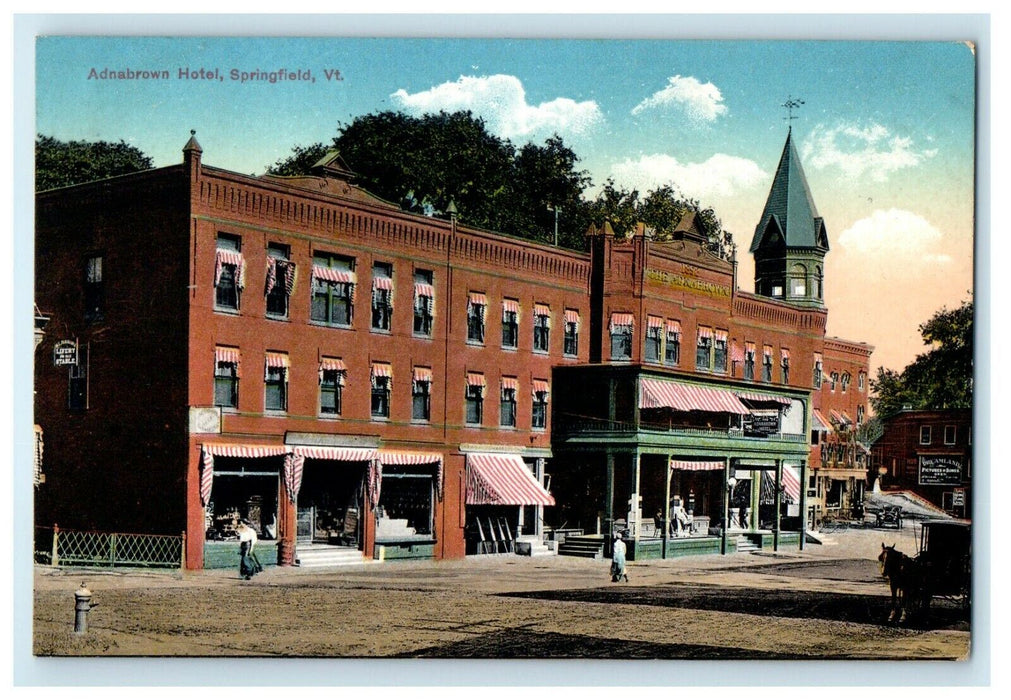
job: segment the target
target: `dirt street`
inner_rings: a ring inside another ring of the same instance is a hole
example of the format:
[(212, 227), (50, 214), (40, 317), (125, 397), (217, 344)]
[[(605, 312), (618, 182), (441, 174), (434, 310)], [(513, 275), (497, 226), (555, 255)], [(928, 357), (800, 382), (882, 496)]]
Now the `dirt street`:
[[(830, 543), (782, 551), (629, 563), (630, 583), (611, 584), (607, 562), (565, 557), (486, 556), (451, 562), (383, 563), (323, 570), (272, 568), (246, 582), (233, 570), (188, 573), (128, 570), (35, 569), (34, 654), (48, 656), (229, 656), (740, 659), (965, 659), (970, 651), (969, 625), (955, 603), (935, 599), (929, 622), (917, 629), (887, 625), (888, 586), (878, 575), (876, 558), (883, 540), (915, 554), (913, 526), (900, 531), (853, 530), (829, 535)], [(91, 614), (88, 635), (73, 635), (73, 594), (83, 580), (99, 605)]]

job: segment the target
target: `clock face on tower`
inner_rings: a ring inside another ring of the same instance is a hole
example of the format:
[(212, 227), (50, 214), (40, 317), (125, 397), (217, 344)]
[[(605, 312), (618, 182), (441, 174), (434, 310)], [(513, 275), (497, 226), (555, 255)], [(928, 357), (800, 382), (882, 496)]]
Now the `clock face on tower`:
[(216, 407), (191, 407), (190, 412), (190, 433), (220, 433), (220, 409)]

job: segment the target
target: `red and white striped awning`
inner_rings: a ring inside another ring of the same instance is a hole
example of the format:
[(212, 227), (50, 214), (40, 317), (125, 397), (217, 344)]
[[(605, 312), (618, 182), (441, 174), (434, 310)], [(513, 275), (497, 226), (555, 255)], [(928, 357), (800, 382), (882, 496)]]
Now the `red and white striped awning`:
[(469, 304), (477, 306), (487, 306), (487, 299), (485, 295), (486, 294), (474, 292), (470, 292), (468, 298)]
[(829, 413), (833, 421), (834, 421), (842, 425), (849, 423), (844, 416), (837, 411), (830, 409)]
[(361, 448), (326, 446), (310, 446), (298, 445), (290, 448), (294, 455), (312, 459), (355, 462), (365, 462), (374, 460), (377, 455), (377, 450), (373, 448)]
[(237, 251), (222, 250), (219, 248), (216, 252), (216, 261), (220, 264), (230, 264), (237, 267), (243, 265), (243, 257), (241, 253)]
[(785, 348), (781, 348), (781, 358), (787, 361), (790, 357), (790, 352), (789, 350)]
[(234, 444), (209, 443), (202, 446), (204, 452), (209, 455), (221, 457), (250, 458), (266, 458), (286, 454), (289, 450), (288, 446), (264, 445)]
[(642, 378), (641, 383), (642, 389), (639, 408), (670, 408), (676, 411), (701, 411), (727, 413), (745, 415), (750, 413), (733, 392), (728, 390), (684, 384), (656, 379)]
[(756, 343), (747, 341), (745, 343), (745, 348), (746, 352), (755, 353), (756, 349)]
[(416, 382), (427, 383), (431, 383), (433, 374), (431, 368), (421, 367), (415, 367), (413, 371), (413, 380)]
[(373, 281), (373, 285), (375, 289), (381, 290), (392, 291), (393, 289), (393, 279), (389, 277), (375, 277)]
[(726, 342), (728, 339), (728, 332), (723, 330), (716, 330), (714, 333), (715, 340), (718, 342)]
[(371, 369), (371, 376), (374, 378), (379, 377), (392, 378), (392, 366), (387, 363), (373, 362)]
[(787, 406), (791, 405), (791, 400), (785, 397), (772, 394), (753, 392), (747, 392), (737, 391), (736, 394), (740, 399), (758, 402), (772, 402)]
[(580, 324), (580, 316), (578, 311), (569, 309), (566, 309), (564, 313), (565, 323)]
[(813, 408), (812, 411), (812, 428), (814, 431), (827, 432), (831, 432), (832, 429), (829, 421), (824, 416), (819, 409)]
[(850, 417), (846, 411), (841, 411), (841, 415), (844, 421), (848, 424), (852, 424), (853, 422), (852, 418)]
[(549, 384), (547, 380), (534, 379), (532, 382), (532, 394), (535, 396), (540, 393), (547, 395), (549, 392)]
[(724, 462), (715, 460), (670, 460), (670, 470), (697, 471), (703, 471), (722, 470), (725, 466)]
[(425, 283), (415, 283), (414, 291), (417, 297), (423, 297), (434, 298), (434, 289), (433, 285)]
[(801, 485), (798, 471), (795, 467), (784, 465), (782, 473), (782, 486), (787, 497), (794, 503), (800, 503), (800, 493)]
[(534, 308), (534, 315), (539, 316), (550, 316), (550, 308), (548, 305), (540, 303), (535, 303)]
[(518, 300), (508, 299), (504, 299), (503, 302), (503, 313), (513, 313), (518, 314), (520, 310), (520, 306)]
[(346, 366), (342, 359), (330, 357), (323, 357), (320, 362), (320, 371), (331, 371), (346, 372)]
[(340, 269), (329, 268), (317, 265), (313, 265), (312, 270), (312, 276), (317, 279), (323, 280), (336, 283), (343, 283), (356, 284), (356, 275), (353, 271)]
[(419, 452), (383, 449), (378, 451), (377, 456), (380, 462), (385, 465), (414, 465), (442, 463), (442, 455), (438, 453)]
[(764, 346), (763, 347), (763, 355), (771, 357), (773, 353), (773, 349), (772, 346), (766, 345)]
[(663, 327), (663, 319), (660, 317), (651, 316), (647, 316), (647, 328), (652, 329), (658, 329)]
[(218, 347), (215, 348), (215, 361), (218, 363), (228, 363), (238, 365), (240, 358), (240, 354), (237, 348)]
[(713, 332), (711, 328), (706, 327), (702, 326), (698, 326), (698, 338), (710, 338), (713, 336)]
[(630, 328), (634, 327), (634, 315), (630, 313), (615, 312), (611, 314), (609, 331), (613, 333), (615, 328)]
[(518, 379), (514, 377), (501, 377), (501, 385), (503, 390), (509, 390), (518, 391)]
[(272, 368), (285, 368), (289, 367), (289, 357), (286, 353), (267, 352), (265, 355), (266, 366)]
[(486, 387), (486, 382), (484, 374), (474, 372), (468, 372), (466, 378), (468, 386), (473, 386)]
[(467, 454), (467, 481), (465, 501), (466, 505), (509, 505), (514, 506), (531, 505), (554, 506), (555, 500), (536, 479), (519, 456), (511, 454), (481, 454)]

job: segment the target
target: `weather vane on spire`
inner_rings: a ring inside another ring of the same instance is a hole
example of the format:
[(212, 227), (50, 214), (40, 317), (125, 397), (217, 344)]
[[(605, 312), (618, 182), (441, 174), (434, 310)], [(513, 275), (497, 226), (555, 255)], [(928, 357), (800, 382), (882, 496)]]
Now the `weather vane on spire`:
[(792, 129), (792, 124), (789, 123), (793, 120), (799, 118), (792, 114), (793, 110), (796, 109), (805, 104), (804, 100), (799, 99), (794, 99), (788, 95), (787, 101), (780, 106), (787, 108), (788, 116), (783, 119), (788, 121), (788, 129)]

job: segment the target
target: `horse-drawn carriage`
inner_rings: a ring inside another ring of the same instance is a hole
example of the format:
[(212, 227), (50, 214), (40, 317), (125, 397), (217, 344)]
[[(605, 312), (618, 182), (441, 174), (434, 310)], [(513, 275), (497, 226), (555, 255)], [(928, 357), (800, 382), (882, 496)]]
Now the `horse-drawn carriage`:
[(933, 597), (941, 597), (957, 601), (965, 611), (970, 607), (971, 585), (971, 531), (969, 523), (961, 522), (944, 521), (922, 523), (917, 556), (911, 557), (883, 544), (879, 559), (882, 575), (891, 583), (892, 603), (889, 621), (896, 622), (919, 616), (926, 616)]

